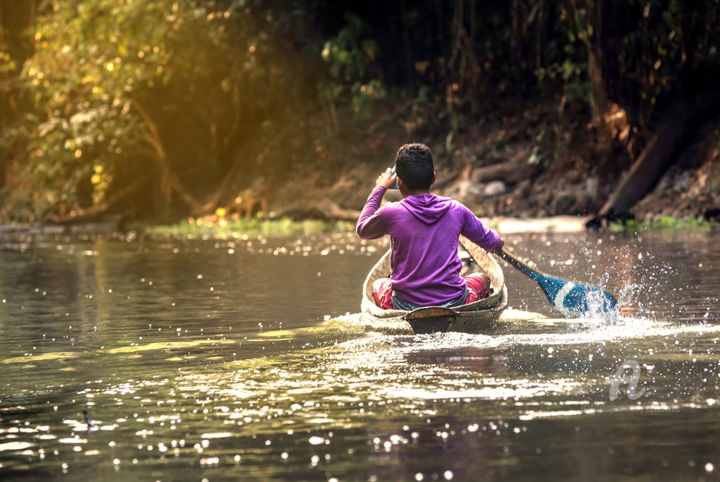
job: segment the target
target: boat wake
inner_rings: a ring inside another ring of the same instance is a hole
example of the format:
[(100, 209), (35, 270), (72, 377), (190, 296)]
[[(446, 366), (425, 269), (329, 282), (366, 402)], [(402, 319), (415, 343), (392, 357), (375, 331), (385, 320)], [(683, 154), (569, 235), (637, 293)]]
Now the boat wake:
[(628, 317), (615, 314), (604, 314), (579, 318), (552, 318), (536, 313), (512, 309), (508, 309), (502, 314), (496, 328), (489, 332), (478, 334), (451, 332), (415, 335), (408, 324), (372, 318), (359, 313), (341, 316), (327, 321), (336, 329), (347, 332), (363, 332), (368, 336), (347, 340), (341, 344), (346, 347), (388, 343), (398, 348), (416, 349), (421, 346), (436, 349), (448, 349), (464, 347), (493, 348), (515, 345), (563, 345), (605, 343), (638, 338), (679, 336), (686, 334), (702, 334), (720, 333), (720, 325), (708, 324), (680, 324), (670, 321), (661, 321), (635, 317)]

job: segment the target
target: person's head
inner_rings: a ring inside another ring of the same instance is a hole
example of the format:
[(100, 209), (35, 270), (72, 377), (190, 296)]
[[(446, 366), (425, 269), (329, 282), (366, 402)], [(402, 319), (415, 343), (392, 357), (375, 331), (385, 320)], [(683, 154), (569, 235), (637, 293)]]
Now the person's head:
[(428, 190), (434, 181), (435, 175), (432, 152), (428, 146), (420, 143), (402, 145), (397, 152), (395, 160), (395, 164), (397, 176), (405, 185), (410, 191), (417, 191)]

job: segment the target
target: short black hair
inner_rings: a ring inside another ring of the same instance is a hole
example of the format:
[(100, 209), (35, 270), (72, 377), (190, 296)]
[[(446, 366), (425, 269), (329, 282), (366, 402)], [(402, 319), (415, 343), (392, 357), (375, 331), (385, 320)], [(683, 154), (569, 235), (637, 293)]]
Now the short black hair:
[(401, 146), (397, 152), (395, 159), (396, 172), (398, 177), (412, 190), (422, 190), (429, 189), (433, 181), (434, 173), (433, 157), (430, 148), (424, 144), (420, 143), (414, 143)]

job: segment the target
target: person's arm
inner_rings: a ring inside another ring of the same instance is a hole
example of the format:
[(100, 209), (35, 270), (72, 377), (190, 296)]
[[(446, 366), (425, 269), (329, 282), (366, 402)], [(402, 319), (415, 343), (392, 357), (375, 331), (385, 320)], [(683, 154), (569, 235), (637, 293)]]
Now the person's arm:
[(465, 220), (462, 234), (470, 240), (488, 252), (492, 252), (500, 250), (503, 246), (504, 242), (500, 235), (490, 228), (485, 226), (469, 209), (465, 208)]
[(368, 239), (375, 239), (387, 234), (387, 220), (378, 210), (384, 194), (394, 183), (396, 176), (392, 175), (390, 167), (377, 177), (376, 186), (371, 192), (366, 202), (356, 225), (356, 232), (361, 238)]

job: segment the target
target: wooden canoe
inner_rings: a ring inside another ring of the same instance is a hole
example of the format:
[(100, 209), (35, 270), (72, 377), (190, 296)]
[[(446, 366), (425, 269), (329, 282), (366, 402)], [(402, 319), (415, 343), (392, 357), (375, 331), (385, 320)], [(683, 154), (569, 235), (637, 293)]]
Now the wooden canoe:
[(390, 249), (386, 252), (374, 266), (364, 281), (361, 308), (364, 317), (369, 317), (390, 322), (409, 323), (415, 333), (425, 333), (451, 331), (475, 333), (485, 331), (495, 326), (500, 315), (507, 306), (508, 295), (503, 272), (496, 260), (483, 249), (462, 237), (459, 249), (463, 263), (462, 276), (479, 271), (487, 273), (491, 280), (491, 292), (487, 298), (468, 304), (453, 308), (425, 307), (412, 311), (388, 310), (378, 307), (372, 296), (372, 287), (374, 280), (390, 276)]

